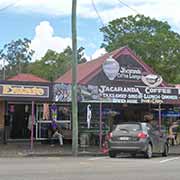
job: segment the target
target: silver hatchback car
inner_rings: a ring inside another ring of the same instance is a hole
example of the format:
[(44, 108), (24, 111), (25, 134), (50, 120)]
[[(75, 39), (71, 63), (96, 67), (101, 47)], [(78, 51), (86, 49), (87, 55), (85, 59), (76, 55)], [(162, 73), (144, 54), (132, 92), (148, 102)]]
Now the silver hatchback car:
[(138, 153), (143, 153), (146, 158), (151, 158), (154, 152), (155, 153), (160, 153), (164, 156), (167, 156), (169, 151), (169, 147), (167, 138), (166, 134), (157, 128), (155, 128), (148, 123), (136, 122), (128, 122), (116, 125), (115, 129), (110, 133), (108, 145), (109, 145), (109, 156), (112, 157), (116, 157), (116, 155), (123, 152), (124, 153), (129, 153), (133, 156), (134, 156)]

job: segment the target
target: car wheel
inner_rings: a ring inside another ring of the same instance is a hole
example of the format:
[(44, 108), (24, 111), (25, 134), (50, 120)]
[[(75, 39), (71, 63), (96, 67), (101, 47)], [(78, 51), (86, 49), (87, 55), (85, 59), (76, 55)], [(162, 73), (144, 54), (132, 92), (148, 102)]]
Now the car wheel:
[(152, 145), (150, 144), (148, 144), (147, 149), (145, 153), (145, 157), (149, 159), (152, 157)]
[(168, 144), (165, 144), (164, 146), (164, 150), (162, 154), (162, 156), (166, 157), (167, 155), (168, 157), (169, 148)]
[(109, 151), (109, 157), (114, 158), (116, 157), (116, 153), (112, 151)]

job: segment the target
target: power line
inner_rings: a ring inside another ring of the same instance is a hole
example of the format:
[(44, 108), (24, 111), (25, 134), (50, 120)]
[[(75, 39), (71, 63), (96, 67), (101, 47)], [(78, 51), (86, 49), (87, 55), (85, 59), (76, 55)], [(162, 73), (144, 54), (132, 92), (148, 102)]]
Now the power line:
[(130, 9), (138, 14), (140, 14), (137, 10), (131, 7), (127, 4), (122, 1), (123, 0), (118, 0), (120, 4), (122, 4)]
[[(100, 20), (103, 27), (105, 26), (105, 24), (102, 19), (98, 11), (94, 2), (94, 0), (91, 0), (92, 4), (93, 7), (99, 19)], [(127, 4), (121, 0), (118, 0), (120, 4), (121, 4), (127, 7), (133, 11), (138, 14), (142, 14), (140, 13), (135, 9), (131, 7)]]
[(17, 3), (21, 1), (22, 0), (18, 0), (20, 1), (17, 1), (6, 6), (2, 8), (0, 8), (0, 12), (4, 11), (10, 8), (15, 6)]
[(93, 7), (97, 15), (100, 20), (103, 27), (105, 26), (105, 25), (98, 11), (94, 2), (94, 0), (91, 0), (92, 4)]

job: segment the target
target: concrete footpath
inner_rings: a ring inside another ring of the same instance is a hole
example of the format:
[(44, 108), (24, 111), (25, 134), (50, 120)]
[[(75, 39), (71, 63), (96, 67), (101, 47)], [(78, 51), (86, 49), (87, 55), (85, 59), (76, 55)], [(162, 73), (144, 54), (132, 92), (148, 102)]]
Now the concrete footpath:
[[(21, 142), (12, 142), (14, 143), (9, 143), (5, 145), (4, 144), (0, 144), (0, 157), (28, 157), (35, 156), (33, 157), (42, 156), (72, 156), (72, 150), (71, 145), (66, 144), (62, 147), (59, 146), (59, 144), (54, 144), (56, 145), (52, 146), (48, 144), (42, 144), (39, 142), (34, 143), (33, 149), (31, 151), (30, 143), (28, 142), (25, 143)], [(107, 155), (101, 152), (100, 151), (98, 146), (93, 146), (86, 148), (79, 148), (79, 152), (78, 155), (81, 156), (103, 156)], [(180, 145), (175, 145), (177, 146), (171, 146), (170, 149), (170, 155), (180, 155)]]
[[(19, 156), (20, 157), (39, 156), (72, 156), (72, 149), (71, 145), (66, 144), (62, 147), (58, 145), (60, 144), (54, 144), (56, 145), (52, 146), (48, 144), (42, 144), (37, 142), (33, 144), (33, 149), (31, 149), (30, 143), (16, 142), (17, 143), (13, 142), (14, 143), (9, 143), (5, 145), (4, 144), (0, 144), (0, 157), (15, 157)], [(106, 155), (101, 152), (100, 151), (98, 146), (92, 146), (94, 147), (83, 148), (79, 148), (79, 152), (78, 155), (81, 156), (101, 156)]]
[(172, 155), (179, 155), (180, 157), (180, 145), (176, 145), (174, 146), (170, 146), (170, 150), (169, 154)]

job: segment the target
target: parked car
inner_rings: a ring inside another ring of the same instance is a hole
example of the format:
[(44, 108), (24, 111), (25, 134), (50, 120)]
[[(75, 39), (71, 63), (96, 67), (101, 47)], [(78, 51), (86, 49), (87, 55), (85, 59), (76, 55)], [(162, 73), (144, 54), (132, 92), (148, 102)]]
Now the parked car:
[(167, 135), (158, 128), (151, 126), (151, 124), (142, 122), (128, 122), (116, 125), (115, 129), (110, 133), (108, 145), (109, 145), (109, 156), (112, 157), (116, 157), (116, 155), (123, 152), (124, 153), (129, 153), (133, 156), (134, 156), (138, 153), (143, 153), (146, 158), (151, 158), (154, 152), (155, 153), (160, 153), (164, 156), (167, 156), (169, 151), (169, 147), (167, 137)]

